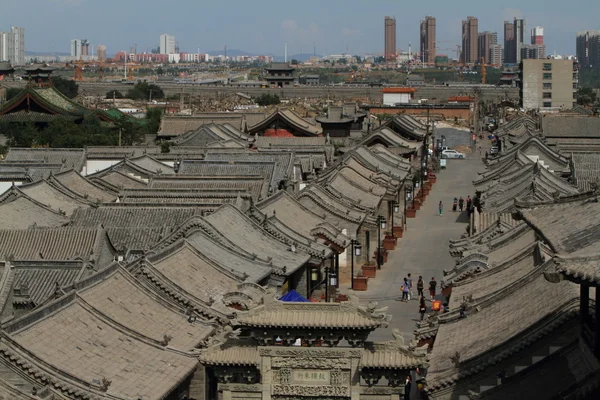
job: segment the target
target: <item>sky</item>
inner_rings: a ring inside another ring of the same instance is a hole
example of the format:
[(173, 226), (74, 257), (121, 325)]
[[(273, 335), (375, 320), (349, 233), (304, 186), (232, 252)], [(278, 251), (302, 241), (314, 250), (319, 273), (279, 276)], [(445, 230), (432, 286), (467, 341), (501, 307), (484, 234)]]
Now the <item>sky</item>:
[(313, 43), (318, 55), (347, 53), (354, 54), (375, 54), (384, 52), (384, 17), (388, 15), (397, 18), (397, 47), (406, 52), (410, 42), (414, 52), (419, 46), (419, 22), (427, 15), (436, 16), (438, 52), (456, 56), (455, 50), (461, 39), (461, 21), (471, 15), (479, 18), (479, 31), (497, 31), (500, 44), (503, 36), (503, 21), (521, 17), (526, 19), (527, 38), (531, 27), (542, 25), (544, 29), (547, 53), (574, 54), (576, 31), (600, 29), (600, 0), (536, 0), (506, 1), (436, 0), (421, 1), (391, 0), (305, 0), (292, 2), (288, 0), (230, 0), (226, 1), (188, 0), (1, 0), (0, 31), (8, 31), (12, 25), (25, 28), (26, 51), (69, 53), (71, 39), (88, 39), (94, 48), (99, 44), (106, 44), (109, 55), (136, 45), (138, 52), (148, 51), (158, 45), (160, 34), (167, 33), (175, 36), (181, 51), (203, 53), (226, 48), (243, 50), (255, 54), (283, 55), (286, 42), (289, 55), (300, 53), (313, 53)]

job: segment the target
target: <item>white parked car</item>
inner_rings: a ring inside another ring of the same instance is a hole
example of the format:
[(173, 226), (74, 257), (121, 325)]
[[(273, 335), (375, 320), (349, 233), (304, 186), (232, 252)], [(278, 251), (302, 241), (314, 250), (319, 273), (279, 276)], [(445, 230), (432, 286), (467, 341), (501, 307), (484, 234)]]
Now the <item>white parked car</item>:
[(461, 153), (455, 150), (443, 150), (442, 153), (442, 158), (451, 159), (463, 159), (465, 158), (465, 154), (463, 153)]

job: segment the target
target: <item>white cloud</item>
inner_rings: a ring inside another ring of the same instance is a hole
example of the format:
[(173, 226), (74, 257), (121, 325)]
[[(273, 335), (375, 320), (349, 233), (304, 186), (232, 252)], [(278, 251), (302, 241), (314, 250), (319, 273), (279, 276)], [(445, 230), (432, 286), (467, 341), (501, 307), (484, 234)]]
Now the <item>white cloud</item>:
[(291, 38), (301, 39), (308, 38), (314, 38), (318, 36), (321, 32), (318, 26), (314, 23), (309, 24), (307, 27), (303, 27), (299, 26), (295, 20), (289, 19), (282, 20), (281, 27), (284, 35), (286, 35)]
[(362, 33), (359, 29), (345, 28), (342, 29), (342, 34), (345, 36), (349, 36), (353, 37), (356, 36), (360, 36)]

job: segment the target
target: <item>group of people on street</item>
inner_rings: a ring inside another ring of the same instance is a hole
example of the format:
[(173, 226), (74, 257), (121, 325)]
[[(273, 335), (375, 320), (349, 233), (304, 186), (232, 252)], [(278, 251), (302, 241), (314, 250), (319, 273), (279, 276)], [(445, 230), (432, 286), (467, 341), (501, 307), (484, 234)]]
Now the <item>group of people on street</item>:
[[(453, 202), (453, 204), (452, 211), (456, 212), (458, 210), (457, 209), (461, 212), (465, 209), (470, 211), (472, 200), (470, 196), (467, 196), (466, 200), (461, 196), (458, 198), (454, 197)], [(442, 216), (443, 214), (443, 203), (440, 199), (439, 206), (439, 215)]]
[[(427, 311), (427, 307), (425, 302), (424, 289), (424, 281), (422, 276), (419, 276), (416, 284), (417, 292), (417, 298), (419, 302), (419, 312), (421, 316), (422, 321)], [(404, 279), (401, 289), (401, 301), (410, 301), (413, 296), (413, 279), (410, 273)], [(429, 291), (430, 299), (433, 303), (436, 295), (437, 286), (437, 282), (433, 276), (429, 282)]]

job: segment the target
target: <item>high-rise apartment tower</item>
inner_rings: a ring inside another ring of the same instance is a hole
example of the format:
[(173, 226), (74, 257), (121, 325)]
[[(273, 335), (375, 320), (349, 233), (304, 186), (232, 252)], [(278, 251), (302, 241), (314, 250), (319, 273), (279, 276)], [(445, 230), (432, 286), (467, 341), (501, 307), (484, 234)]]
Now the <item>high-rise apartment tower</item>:
[(478, 60), (478, 19), (468, 15), (467, 20), (462, 21), (462, 48), (461, 61), (464, 63), (476, 63)]
[(395, 17), (386, 16), (384, 21), (385, 23), (385, 35), (384, 52), (386, 61), (394, 61), (396, 58), (396, 22)]
[(423, 54), (422, 53), (422, 58), (426, 63), (431, 64), (435, 64), (436, 50), (436, 21), (435, 17), (430, 16), (426, 16), (424, 20), (421, 21), (420, 26), (420, 50)]

